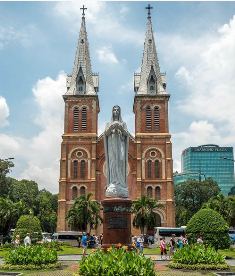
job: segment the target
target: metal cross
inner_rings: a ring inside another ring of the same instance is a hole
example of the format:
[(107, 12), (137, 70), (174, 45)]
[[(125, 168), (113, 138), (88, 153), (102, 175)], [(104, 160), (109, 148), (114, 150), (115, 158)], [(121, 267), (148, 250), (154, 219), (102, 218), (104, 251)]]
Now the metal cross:
[(153, 8), (149, 3), (148, 6), (146, 8), (148, 11), (148, 19), (152, 18), (151, 17), (151, 12), (150, 12), (152, 8), (153, 10)]
[(87, 8), (85, 8), (84, 4), (82, 8), (79, 9), (82, 10), (83, 10), (82, 15), (84, 18), (85, 14), (85, 10), (87, 10)]

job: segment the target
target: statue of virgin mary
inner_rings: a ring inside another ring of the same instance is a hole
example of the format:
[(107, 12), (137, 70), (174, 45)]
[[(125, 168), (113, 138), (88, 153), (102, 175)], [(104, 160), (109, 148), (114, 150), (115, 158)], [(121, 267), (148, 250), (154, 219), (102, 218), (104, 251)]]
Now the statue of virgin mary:
[(112, 110), (112, 117), (111, 122), (106, 125), (104, 136), (104, 140), (106, 163), (107, 185), (105, 196), (110, 197), (117, 197), (124, 198), (128, 197), (127, 176), (128, 152), (128, 142), (129, 136), (126, 125), (122, 120), (121, 115), (121, 110), (119, 106), (114, 106)]

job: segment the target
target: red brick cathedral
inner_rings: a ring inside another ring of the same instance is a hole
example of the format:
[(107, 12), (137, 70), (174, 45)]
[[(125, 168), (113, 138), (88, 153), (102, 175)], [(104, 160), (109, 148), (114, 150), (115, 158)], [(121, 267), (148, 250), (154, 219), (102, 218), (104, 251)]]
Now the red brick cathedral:
[[(134, 75), (133, 111), (135, 116), (135, 136), (130, 135), (129, 140), (128, 165), (128, 179), (129, 197), (133, 200), (145, 195), (156, 199), (165, 207), (155, 210), (158, 226), (175, 226), (175, 221), (172, 152), (171, 136), (169, 132), (168, 115), (168, 103), (170, 96), (167, 91), (165, 74), (160, 72), (150, 13), (147, 19), (147, 28), (145, 37), (143, 58), (142, 59), (141, 72)], [(93, 193), (93, 198), (100, 202), (105, 197), (106, 175), (106, 168), (103, 135), (98, 136), (98, 115), (100, 110), (99, 99), (97, 93), (99, 89), (99, 76), (92, 73), (84, 13), (83, 13), (79, 37), (72, 75), (67, 75), (67, 91), (63, 96), (65, 104), (64, 129), (63, 140), (61, 146), (60, 177), (59, 182), (59, 202), (57, 231), (71, 230), (66, 221), (66, 214), (76, 198), (87, 193)], [(97, 231), (102, 233), (102, 225)], [(108, 111), (111, 113), (111, 106)], [(133, 228), (133, 233), (137, 231)]]

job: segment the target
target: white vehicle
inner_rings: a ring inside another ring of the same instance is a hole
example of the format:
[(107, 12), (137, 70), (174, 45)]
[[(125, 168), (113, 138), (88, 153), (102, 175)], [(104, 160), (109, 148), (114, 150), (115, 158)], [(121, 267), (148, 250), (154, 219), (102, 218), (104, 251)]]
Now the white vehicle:
[(68, 243), (73, 246), (78, 246), (78, 238), (82, 236), (82, 232), (74, 231), (59, 231), (61, 232), (54, 233), (52, 236), (52, 240), (58, 241), (60, 242), (64, 242)]
[(155, 232), (154, 237), (154, 241), (156, 245), (159, 245), (160, 243), (160, 238), (165, 238), (166, 243), (169, 243), (171, 238), (173, 234), (175, 235), (176, 239), (182, 235), (185, 235), (185, 231), (186, 227), (184, 226), (180, 227), (155, 227), (154, 232)]
[(51, 242), (52, 240), (52, 233), (44, 232), (42, 234), (42, 241), (45, 242)]

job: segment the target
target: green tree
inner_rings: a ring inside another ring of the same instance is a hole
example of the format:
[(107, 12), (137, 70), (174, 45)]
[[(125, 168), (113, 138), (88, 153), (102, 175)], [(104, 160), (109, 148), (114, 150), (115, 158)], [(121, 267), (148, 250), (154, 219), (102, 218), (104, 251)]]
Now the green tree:
[(42, 239), (42, 231), (39, 219), (35, 216), (31, 215), (22, 215), (17, 222), (16, 227), (14, 234), (14, 239), (18, 234), (20, 237), (21, 242), (26, 236), (29, 232), (32, 242), (35, 242)]
[(68, 212), (66, 218), (68, 222), (69, 226), (70, 226), (74, 229), (78, 229), (77, 230), (81, 229), (86, 231), (90, 233), (91, 229), (96, 229), (98, 225), (102, 222), (102, 219), (100, 215), (100, 205), (101, 204), (96, 201), (91, 199), (92, 195), (90, 192), (89, 194), (85, 195), (81, 195), (80, 197), (76, 199), (73, 205)]
[(219, 213), (213, 210), (208, 208), (209, 209), (202, 209), (197, 212), (190, 220), (187, 225), (186, 232), (190, 242), (196, 242), (198, 236), (202, 236), (202, 238), (205, 244), (210, 245), (216, 248), (216, 249), (220, 249), (229, 248), (230, 244), (230, 241), (228, 233), (229, 228), (227, 223)]
[(204, 204), (202, 208), (208, 208), (212, 209), (216, 211), (227, 221), (228, 225), (229, 225), (233, 226), (235, 218), (235, 197), (233, 196), (227, 197), (222, 194), (219, 194), (214, 197), (210, 199), (209, 200), (208, 202)]
[(52, 194), (48, 191), (44, 189), (40, 191), (39, 192), (37, 200), (38, 206), (37, 212), (38, 214), (37, 216), (41, 222), (41, 226), (44, 232), (55, 232), (56, 228), (57, 218), (57, 203), (55, 203), (55, 199), (57, 202), (57, 195)]
[(1, 234), (6, 235), (9, 231), (11, 228), (15, 228), (17, 221), (22, 214), (26, 214), (28, 213), (28, 209), (26, 208), (24, 203), (22, 201), (16, 202), (12, 202), (10, 199), (6, 198), (0, 198), (0, 233), (3, 233)]
[(10, 183), (9, 179), (7, 178), (7, 174), (10, 172), (12, 167), (14, 167), (14, 163), (10, 160), (6, 159), (0, 159), (0, 193), (1, 197), (6, 197), (8, 195)]
[(212, 197), (217, 195), (221, 191), (218, 185), (215, 181), (209, 178), (201, 182), (194, 180), (189, 180), (180, 184), (176, 185), (175, 190), (176, 217), (176, 224), (179, 226), (186, 225), (189, 220), (202, 206), (205, 203)]
[(37, 183), (33, 181), (24, 179), (20, 180), (12, 179), (11, 188), (9, 192), (9, 196), (12, 201), (16, 202), (21, 200), (25, 203), (26, 207), (31, 209), (34, 214), (38, 214), (38, 203), (37, 201), (39, 192)]
[(155, 208), (161, 208), (161, 205), (157, 203), (157, 201), (151, 198), (146, 196), (142, 196), (142, 197), (132, 202), (132, 213), (134, 214), (133, 225), (134, 226), (138, 228), (140, 228), (141, 233), (144, 234), (146, 229), (150, 228), (150, 229), (154, 227), (156, 224), (156, 217), (154, 211)]

